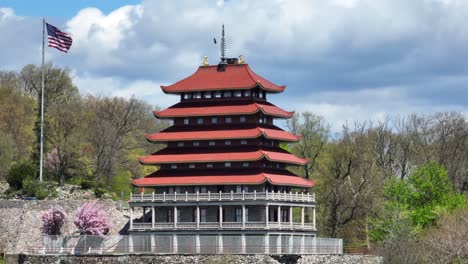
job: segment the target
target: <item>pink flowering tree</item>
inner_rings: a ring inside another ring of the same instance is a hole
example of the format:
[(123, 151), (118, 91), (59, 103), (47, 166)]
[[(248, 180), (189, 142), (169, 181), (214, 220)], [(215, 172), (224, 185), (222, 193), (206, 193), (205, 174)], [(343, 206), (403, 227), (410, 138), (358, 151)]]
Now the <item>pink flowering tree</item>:
[(66, 217), (67, 216), (63, 209), (63, 208), (54, 206), (46, 211), (44, 211), (41, 218), (42, 218), (42, 230), (43, 234), (48, 235), (60, 235), (61, 233), (61, 229), (65, 223)]
[(110, 221), (107, 216), (105, 216), (100, 205), (93, 201), (84, 204), (76, 210), (76, 217), (74, 221), (75, 226), (76, 226), (81, 234), (90, 235), (106, 235), (109, 231), (111, 226)]

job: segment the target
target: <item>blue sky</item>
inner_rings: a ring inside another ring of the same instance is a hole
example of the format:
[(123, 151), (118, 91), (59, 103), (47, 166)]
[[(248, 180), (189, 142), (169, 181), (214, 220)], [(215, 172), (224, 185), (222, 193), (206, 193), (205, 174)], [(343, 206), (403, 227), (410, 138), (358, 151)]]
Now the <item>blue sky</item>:
[(284, 94), (270, 96), (271, 101), (288, 110), (309, 111), (322, 115), (336, 131), (346, 122), (374, 120), (417, 113), (432, 113), (440, 111), (458, 111), (468, 113), (468, 1), (454, 0), (298, 0), (292, 1), (274, 0), (240, 0), (224, 2), (220, 0), (165, 1), (77, 1), (8, 1), (0, 0), (0, 34), (9, 38), (0, 37), (0, 70), (19, 70), (28, 63), (40, 64), (41, 17), (72, 35), (74, 42), (69, 54), (64, 54), (52, 49), (46, 50), (46, 60), (71, 70), (75, 83), (83, 93), (129, 97), (133, 95), (155, 105), (166, 107), (177, 101), (177, 97), (162, 94), (159, 85), (172, 83), (194, 72), (206, 54), (213, 65), (219, 61), (219, 51), (212, 41), (213, 37), (219, 36), (221, 24), (225, 22), (228, 44), (228, 55), (233, 57), (242, 54), (255, 72), (279, 84), (288, 85)]
[(0, 6), (13, 8), (16, 14), (20, 16), (41, 17), (47, 17), (52, 19), (65, 20), (75, 15), (79, 11), (84, 8), (91, 7), (97, 7), (104, 13), (108, 13), (124, 5), (130, 5), (137, 4), (141, 1), (133, 0), (70, 0), (66, 1), (62, 0), (42, 0), (38, 1), (32, 0), (0, 0)]

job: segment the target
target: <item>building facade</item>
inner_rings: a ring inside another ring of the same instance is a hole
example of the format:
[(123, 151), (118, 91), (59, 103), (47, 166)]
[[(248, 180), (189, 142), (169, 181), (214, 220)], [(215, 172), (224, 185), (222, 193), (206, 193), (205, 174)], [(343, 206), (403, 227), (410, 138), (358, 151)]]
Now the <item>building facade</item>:
[[(211, 252), (224, 253), (237, 246), (241, 252), (284, 253), (301, 250), (316, 236), (315, 213), (315, 196), (308, 191), (315, 183), (287, 171), (287, 166), (304, 166), (308, 161), (297, 157), (282, 148), (280, 144), (297, 142), (301, 136), (291, 134), (274, 125), (274, 120), (291, 118), (293, 114), (268, 102), (267, 97), (284, 91), (285, 87), (276, 85), (253, 72), (243, 60), (225, 59), (218, 65), (203, 65), (192, 75), (169, 86), (162, 86), (163, 92), (180, 96), (180, 102), (164, 110), (153, 112), (157, 118), (174, 120), (172, 126), (158, 133), (147, 135), (148, 140), (157, 144), (165, 144), (166, 148), (140, 159), (141, 164), (159, 166), (159, 170), (142, 178), (132, 180), (132, 185), (145, 191), (131, 195), (130, 205), (131, 211), (129, 232), (135, 238), (144, 233), (145, 241), (134, 239), (131, 246), (156, 248), (155, 241), (161, 241), (161, 237), (167, 238), (165, 245), (172, 248), (172, 252), (177, 253), (183, 247), (193, 247), (195, 253)], [(160, 239), (151, 238), (148, 233)]]

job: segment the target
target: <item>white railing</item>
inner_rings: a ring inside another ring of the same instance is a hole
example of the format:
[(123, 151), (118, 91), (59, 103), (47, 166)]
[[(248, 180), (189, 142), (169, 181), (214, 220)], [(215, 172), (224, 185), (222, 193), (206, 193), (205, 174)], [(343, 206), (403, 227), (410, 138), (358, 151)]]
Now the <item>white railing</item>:
[[(295, 223), (291, 226), (291, 222), (269, 222), (268, 224), (264, 222), (246, 222), (244, 226), (241, 222), (222, 222), (221, 224), (218, 222), (199, 222), (198, 229), (261, 229), (270, 229), (293, 230), (315, 230), (315, 226), (311, 223)], [(132, 225), (131, 230), (150, 230), (179, 229), (197, 229), (197, 222), (177, 222), (175, 225), (172, 221), (168, 223), (154, 222), (154, 228), (152, 223), (143, 223), (133, 222)]]
[(165, 202), (172, 201), (176, 202), (193, 201), (231, 201), (254, 200), (284, 201), (293, 202), (315, 202), (315, 195), (310, 193), (274, 192), (255, 192), (244, 192), (240, 193), (236, 192), (224, 193), (223, 192), (215, 193), (208, 192), (206, 193), (176, 193), (166, 194), (168, 193), (157, 194), (153, 193), (149, 194), (130, 194), (130, 202)]
[(49, 254), (60, 255), (75, 254), (79, 255), (94, 254), (136, 254), (140, 253), (151, 254), (269, 254), (343, 254), (343, 239), (319, 238), (308, 235), (293, 234), (271, 235), (247, 235), (243, 236), (239, 234), (231, 235), (186, 235), (178, 234), (158, 235), (142, 233), (125, 236), (92, 236), (88, 235), (74, 236), (44, 236), (42, 241), (38, 240), (29, 247), (27, 253), (32, 254)]

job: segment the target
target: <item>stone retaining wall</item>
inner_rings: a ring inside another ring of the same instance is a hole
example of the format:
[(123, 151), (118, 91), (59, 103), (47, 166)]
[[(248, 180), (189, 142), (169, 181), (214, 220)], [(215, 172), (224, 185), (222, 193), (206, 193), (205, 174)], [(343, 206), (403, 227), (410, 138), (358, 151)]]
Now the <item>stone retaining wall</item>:
[[(47, 200), (35, 201), (13, 200), (0, 200), (0, 254), (5, 253), (18, 253), (25, 252), (32, 247), (42, 247), (41, 223), (42, 224), (41, 218), (42, 212), (54, 206), (60, 206), (64, 209), (68, 216), (67, 221), (63, 229), (64, 234), (71, 234), (77, 231), (75, 226), (73, 225), (74, 211), (85, 202), (89, 202), (89, 200)], [(103, 206), (103, 211), (108, 213), (113, 224), (110, 234), (118, 234), (121, 229), (127, 224), (128, 220), (121, 212), (117, 210), (113, 201), (109, 200), (100, 200), (97, 202)]]
[(60, 256), (34, 255), (7, 255), (6, 264), (66, 264), (80, 264), (89, 263), (112, 264), (141, 264), (145, 263), (178, 264), (196, 263), (199, 264), (203, 263), (212, 264), (255, 264), (259, 263), (276, 264), (284, 263), (285, 264), (310, 264), (314, 263), (327, 264), (382, 264), (382, 258), (374, 256), (350, 255), (309, 255), (305, 256), (295, 255), (273, 256), (267, 255), (170, 255), (122, 255), (118, 256), (112, 255), (85, 255), (81, 256), (65, 255)]

